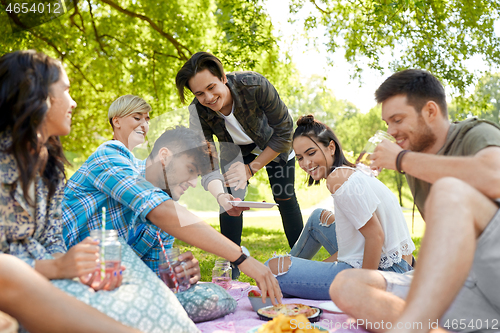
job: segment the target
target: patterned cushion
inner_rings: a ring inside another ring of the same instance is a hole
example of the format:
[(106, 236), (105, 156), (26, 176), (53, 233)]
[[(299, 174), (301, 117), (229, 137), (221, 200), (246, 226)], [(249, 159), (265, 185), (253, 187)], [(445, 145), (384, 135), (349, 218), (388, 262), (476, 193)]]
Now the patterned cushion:
[(195, 322), (201, 322), (215, 319), (235, 311), (237, 304), (236, 300), (231, 297), (227, 291), (218, 285), (211, 283), (198, 283), (186, 291), (181, 293), (176, 294), (177, 298), (184, 308), (191, 319)]
[(92, 289), (75, 280), (56, 280), (50, 281), (58, 288), (72, 295), (118, 321), (126, 325), (134, 327), (145, 333), (180, 332), (190, 333), (199, 331), (190, 319), (175, 296), (150, 268), (146, 266), (130, 247), (122, 242), (122, 265), (126, 267), (124, 274), (122, 285), (114, 291), (102, 291), (96, 292)]

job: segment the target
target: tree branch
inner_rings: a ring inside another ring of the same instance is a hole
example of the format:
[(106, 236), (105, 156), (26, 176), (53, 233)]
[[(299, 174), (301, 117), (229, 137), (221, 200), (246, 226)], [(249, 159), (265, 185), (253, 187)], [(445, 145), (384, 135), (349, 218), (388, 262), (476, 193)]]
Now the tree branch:
[[(177, 41), (173, 36), (168, 33), (164, 31), (154, 22), (147, 16), (130, 11), (121, 7), (117, 4), (109, 0), (100, 0), (109, 5), (120, 12), (132, 17), (145, 21), (155, 30), (162, 36), (171, 42), (176, 49), (179, 55), (180, 59), (184, 60), (188, 60), (192, 52), (188, 48)], [(183, 50), (185, 50), (189, 53), (187, 56)]]
[[(73, 0), (74, 6), (74, 13), (69, 16), (70, 20), (74, 26), (76, 26), (84, 35), (85, 33), (85, 28), (82, 16), (78, 9), (78, 2), (77, 0)], [(75, 22), (74, 17), (74, 16), (78, 15), (80, 18), (80, 22), (81, 20), (82, 27), (78, 26), (79, 25)]]
[[(93, 83), (88, 79), (79, 66), (74, 63), (68, 58), (66, 58), (64, 53), (58, 49), (56, 45), (45, 37), (41, 35), (34, 33), (32, 29), (30, 29), (23, 23), (19, 19), (14, 13), (7, 13), (10, 18), (20, 27), (26, 29), (26, 31), (35, 37), (43, 41), (55, 50), (60, 57), (62, 61), (67, 60), (81, 75), (85, 81), (87, 81), (96, 92), (102, 92), (102, 90), (97, 89)], [(2, 4), (5, 4), (5, 1), (1, 0)]]
[[(134, 48), (130, 47), (129, 43), (126, 43), (122, 41), (118, 38), (114, 36), (106, 34), (104, 34), (100, 36), (101, 38), (106, 37), (115, 40), (127, 48), (134, 51), (139, 54), (147, 54), (147, 52), (145, 51), (138, 50)], [(157, 51), (153, 51), (157, 54), (167, 57), (173, 58), (179, 60), (184, 60), (178, 56), (165, 54), (161, 52)]]
[(317, 9), (324, 14), (331, 15), (329, 14), (333, 14), (331, 13), (333, 12), (324, 10), (318, 6), (315, 0), (310, 0), (311, 3), (314, 4)]
[(158, 92), (156, 84), (155, 76), (156, 64), (156, 51), (154, 51), (153, 54), (153, 84), (155, 92), (156, 100), (157, 102), (158, 100)]
[(91, 18), (91, 20), (95, 37), (96, 40), (100, 47), (100, 48), (104, 54), (108, 55), (106, 51), (104, 50), (104, 46), (101, 41), (101, 38), (98, 33), (97, 30), (92, 10), (92, 5), (90, 1), (91, 0), (87, 0), (89, 7), (89, 11)]
[(64, 53), (59, 50), (56, 45), (49, 40), (45, 37), (41, 35), (35, 34), (32, 30), (28, 30), (28, 32), (37, 38), (41, 39), (42, 40), (50, 46), (58, 53), (62, 60), (66, 59), (74, 68), (78, 71), (85, 81), (87, 81), (96, 92), (103, 92), (103, 90), (97, 89), (93, 83), (89, 80), (83, 72), (81, 68), (74, 63), (68, 58), (66, 58)]

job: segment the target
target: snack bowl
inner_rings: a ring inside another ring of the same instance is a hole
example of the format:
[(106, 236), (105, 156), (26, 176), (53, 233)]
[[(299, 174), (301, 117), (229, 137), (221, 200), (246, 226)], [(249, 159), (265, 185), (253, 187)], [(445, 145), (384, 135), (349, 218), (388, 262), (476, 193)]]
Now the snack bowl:
[(260, 296), (248, 296), (248, 298), (252, 306), (253, 310), (257, 312), (260, 308), (271, 306), (272, 306), (271, 298), (270, 297), (266, 297), (266, 302), (264, 303), (262, 303), (262, 297)]

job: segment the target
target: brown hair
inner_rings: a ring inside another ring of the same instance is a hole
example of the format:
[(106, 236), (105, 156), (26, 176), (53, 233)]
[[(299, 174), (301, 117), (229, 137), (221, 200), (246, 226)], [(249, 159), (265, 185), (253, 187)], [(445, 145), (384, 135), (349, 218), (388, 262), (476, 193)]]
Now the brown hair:
[(414, 107), (417, 113), (420, 113), (422, 109), (428, 101), (433, 101), (438, 104), (444, 117), (448, 118), (446, 99), (444, 88), (438, 79), (428, 72), (418, 69), (408, 69), (396, 73), (392, 75), (384, 81), (376, 91), (375, 95), (377, 103), (381, 103), (394, 96), (399, 95), (406, 95), (408, 104)]
[(203, 135), (191, 129), (181, 126), (175, 126), (177, 127), (167, 129), (155, 142), (149, 156), (152, 161), (157, 155), (161, 148), (166, 147), (176, 155), (186, 154), (194, 158), (196, 167), (197, 167), (202, 175), (206, 174), (214, 170), (217, 166), (217, 160), (215, 156), (215, 151), (211, 146), (209, 142), (205, 139)]
[(191, 91), (188, 81), (192, 78), (198, 73), (206, 69), (208, 69), (211, 73), (222, 81), (224, 75), (224, 70), (221, 62), (218, 58), (211, 54), (207, 52), (198, 52), (191, 57), (182, 67), (178, 72), (176, 76), (176, 85), (179, 95), (181, 102), (185, 104), (185, 93), (186, 89)]

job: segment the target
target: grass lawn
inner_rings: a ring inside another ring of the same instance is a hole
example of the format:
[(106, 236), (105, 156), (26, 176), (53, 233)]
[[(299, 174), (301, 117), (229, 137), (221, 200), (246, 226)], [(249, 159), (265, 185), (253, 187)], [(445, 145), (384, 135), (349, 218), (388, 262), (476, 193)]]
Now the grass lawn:
[[(280, 216), (259, 217), (245, 216), (242, 238), (242, 245), (246, 246), (253, 257), (262, 262), (264, 262), (272, 257), (273, 253), (284, 254), (290, 251), (286, 238), (284, 234)], [(178, 240), (177, 239), (174, 246), (179, 247), (181, 252), (190, 250), (200, 262), (202, 281), (211, 281), (211, 274), (214, 263), (217, 257)], [(412, 212), (408, 211), (404, 214), (407, 221), (407, 224), (417, 249), (414, 254), (417, 258), (420, 245), (421, 238), (425, 229), (425, 225), (419, 213), (415, 211), (415, 217), (413, 230), (412, 234)], [(321, 260), (326, 259), (330, 255), (323, 247), (321, 249), (312, 260)], [(212, 225), (215, 229), (219, 230), (219, 225), (218, 218), (207, 218), (206, 221)], [(242, 273), (239, 280), (245, 282), (249, 282), (255, 284), (254, 280)], [(304, 216), (304, 222), (307, 221), (308, 216)]]

